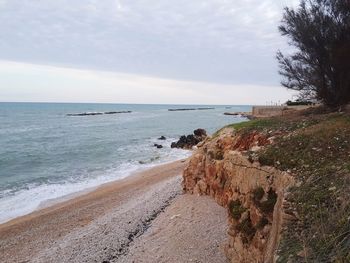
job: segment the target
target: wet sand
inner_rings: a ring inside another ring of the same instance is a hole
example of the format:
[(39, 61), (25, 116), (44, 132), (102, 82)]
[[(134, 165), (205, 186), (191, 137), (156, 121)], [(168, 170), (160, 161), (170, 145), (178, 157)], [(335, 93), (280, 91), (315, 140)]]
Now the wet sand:
[[(138, 262), (226, 262), (222, 250), (226, 235), (226, 211), (209, 198), (182, 195), (181, 184), (181, 175), (186, 162), (179, 161), (170, 164), (162, 165), (115, 182), (104, 185), (91, 192), (43, 209), (0, 225), (0, 262)], [(191, 244), (196, 243), (200, 244), (193, 249), (189, 249)], [(209, 216), (207, 212), (213, 209), (214, 213)]]

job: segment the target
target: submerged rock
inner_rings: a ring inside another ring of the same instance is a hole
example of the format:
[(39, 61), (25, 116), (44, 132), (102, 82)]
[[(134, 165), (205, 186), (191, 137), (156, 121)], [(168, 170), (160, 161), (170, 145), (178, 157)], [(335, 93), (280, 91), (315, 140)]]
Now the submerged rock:
[(155, 147), (159, 149), (163, 148), (163, 146), (159, 144), (154, 144), (154, 148)]
[(105, 114), (102, 112), (85, 112), (85, 113), (69, 114), (66, 115), (68, 116), (90, 116), (101, 115)]
[(162, 136), (157, 139), (159, 140), (166, 140), (166, 137), (164, 136)]
[(104, 115), (121, 114), (130, 113), (133, 111), (111, 111), (107, 112), (91, 112), (75, 113), (67, 114), (67, 116), (91, 116), (102, 115), (106, 114)]
[(187, 111), (202, 110), (211, 110), (216, 108), (210, 107), (202, 107), (200, 108), (180, 108), (172, 109), (168, 109), (168, 111)]
[(121, 114), (126, 113), (130, 113), (133, 111), (111, 111), (109, 112), (105, 112), (103, 113), (108, 115), (109, 113), (109, 115), (114, 114)]

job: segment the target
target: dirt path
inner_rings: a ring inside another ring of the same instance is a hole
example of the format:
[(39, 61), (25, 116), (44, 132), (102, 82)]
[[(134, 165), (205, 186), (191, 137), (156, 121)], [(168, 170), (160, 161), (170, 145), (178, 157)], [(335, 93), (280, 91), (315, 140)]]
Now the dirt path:
[(136, 240), (129, 249), (129, 253), (114, 262), (133, 263), (131, 262), (146, 263), (156, 262), (159, 263), (184, 263), (188, 262), (207, 263), (224, 263), (228, 262), (224, 253), (224, 245), (227, 239), (227, 210), (220, 206), (211, 198), (207, 196), (198, 196), (186, 194), (176, 198), (171, 206), (167, 207), (164, 213), (160, 214), (152, 224), (152, 226), (143, 236)]

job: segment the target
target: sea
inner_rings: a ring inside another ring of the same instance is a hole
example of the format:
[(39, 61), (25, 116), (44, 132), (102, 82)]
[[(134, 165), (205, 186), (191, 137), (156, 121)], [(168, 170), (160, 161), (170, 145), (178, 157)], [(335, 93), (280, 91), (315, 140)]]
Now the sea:
[[(87, 190), (93, 189), (102, 184), (124, 178), (134, 173), (154, 166), (171, 162), (191, 156), (191, 151), (171, 148), (171, 143), (178, 140), (180, 136), (190, 134), (197, 128), (203, 128), (210, 134), (227, 124), (247, 121), (242, 116), (225, 116), (224, 112), (233, 112), (250, 111), (252, 106), (212, 105), (145, 105), (123, 104), (86, 104), (64, 103), (0, 103), (0, 224), (17, 217), (27, 214), (52, 201)], [(173, 111), (168, 110), (181, 108), (212, 108), (205, 110)], [(132, 111), (128, 113), (104, 114), (105, 112)], [(84, 116), (68, 116), (82, 113), (90, 113)], [(154, 147), (155, 143), (163, 145), (161, 149)], [(158, 140), (160, 136), (166, 136), (166, 141)]]

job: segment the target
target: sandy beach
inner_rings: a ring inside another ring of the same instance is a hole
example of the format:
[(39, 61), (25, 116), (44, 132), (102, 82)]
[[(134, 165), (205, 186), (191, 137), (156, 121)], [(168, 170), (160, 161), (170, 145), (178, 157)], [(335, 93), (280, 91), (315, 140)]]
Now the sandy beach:
[(0, 226), (0, 262), (154, 262), (227, 262), (223, 252), (226, 235), (226, 211), (209, 198), (182, 194), (181, 183), (181, 174), (187, 161), (180, 161), (159, 166), (118, 181), (104, 185), (91, 192), (10, 221)]

